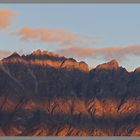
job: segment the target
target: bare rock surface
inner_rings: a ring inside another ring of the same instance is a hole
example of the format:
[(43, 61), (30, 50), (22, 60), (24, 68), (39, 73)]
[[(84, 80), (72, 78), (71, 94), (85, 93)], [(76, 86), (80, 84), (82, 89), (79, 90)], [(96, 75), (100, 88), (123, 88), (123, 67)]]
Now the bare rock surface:
[(90, 70), (87, 64), (83, 61), (79, 62), (72, 58), (66, 58), (50, 52), (38, 50), (30, 54), (21, 56), (15, 52), (8, 57), (0, 60), (0, 136), (140, 136), (140, 68), (138, 68), (132, 72), (128, 72), (125, 68), (119, 66), (118, 62), (115, 60), (99, 65), (95, 68)]

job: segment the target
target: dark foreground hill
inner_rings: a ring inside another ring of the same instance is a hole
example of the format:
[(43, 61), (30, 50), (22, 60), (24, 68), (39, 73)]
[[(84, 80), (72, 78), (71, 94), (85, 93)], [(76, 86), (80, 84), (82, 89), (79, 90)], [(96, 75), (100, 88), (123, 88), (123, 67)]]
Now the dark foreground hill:
[(31, 54), (19, 56), (21, 55), (14, 53), (8, 57), (0, 61), (0, 135), (3, 136), (34, 136), (107, 136), (140, 136), (140, 68), (138, 68), (132, 72), (128, 72), (126, 69), (119, 66), (116, 60), (113, 60), (107, 63), (99, 65), (95, 68), (89, 71), (88, 65), (84, 62), (78, 62), (71, 58), (61, 57), (50, 52), (37, 50)]

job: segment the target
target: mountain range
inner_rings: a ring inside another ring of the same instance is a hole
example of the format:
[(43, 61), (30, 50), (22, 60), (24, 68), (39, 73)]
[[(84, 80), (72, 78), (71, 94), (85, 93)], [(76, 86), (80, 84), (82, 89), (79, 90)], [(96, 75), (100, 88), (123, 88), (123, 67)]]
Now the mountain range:
[(63, 57), (48, 51), (37, 50), (27, 55), (20, 55), (15, 52), (9, 56), (1, 60), (0, 61), (0, 136), (140, 136), (140, 67), (129, 73), (125, 68), (121, 67), (115, 59), (91, 69), (89, 67), (84, 61), (79, 62), (72, 58)]

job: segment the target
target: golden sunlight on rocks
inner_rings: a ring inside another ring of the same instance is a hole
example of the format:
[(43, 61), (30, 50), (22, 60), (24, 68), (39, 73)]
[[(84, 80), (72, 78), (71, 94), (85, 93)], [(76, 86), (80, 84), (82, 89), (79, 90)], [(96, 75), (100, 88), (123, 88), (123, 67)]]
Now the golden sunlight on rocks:
[(140, 75), (139, 71), (129, 72), (124, 68), (120, 67), (117, 61), (113, 60), (107, 63), (101, 64), (95, 68), (90, 70), (87, 64), (83, 61), (79, 62), (72, 58), (68, 58), (62, 57), (47, 51), (38, 50), (28, 55), (23, 55), (21, 56), (15, 52), (10, 56), (1, 60), (0, 61), (0, 136), (74, 136), (140, 136), (140, 127), (139, 129), (140, 121)]

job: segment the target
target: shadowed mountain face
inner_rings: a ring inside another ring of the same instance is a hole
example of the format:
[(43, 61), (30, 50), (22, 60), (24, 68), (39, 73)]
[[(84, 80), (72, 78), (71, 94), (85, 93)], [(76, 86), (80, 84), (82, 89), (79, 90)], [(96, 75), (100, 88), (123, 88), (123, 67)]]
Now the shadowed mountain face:
[(8, 57), (0, 61), (0, 136), (74, 136), (140, 136), (140, 68), (138, 68), (133, 72), (129, 72), (124, 68), (120, 67), (117, 61), (113, 60), (107, 63), (99, 65), (94, 69), (90, 70), (85, 62), (78, 62), (72, 58), (67, 58), (56, 55), (50, 52), (37, 50), (31, 54), (20, 56), (19, 54), (15, 53)]

